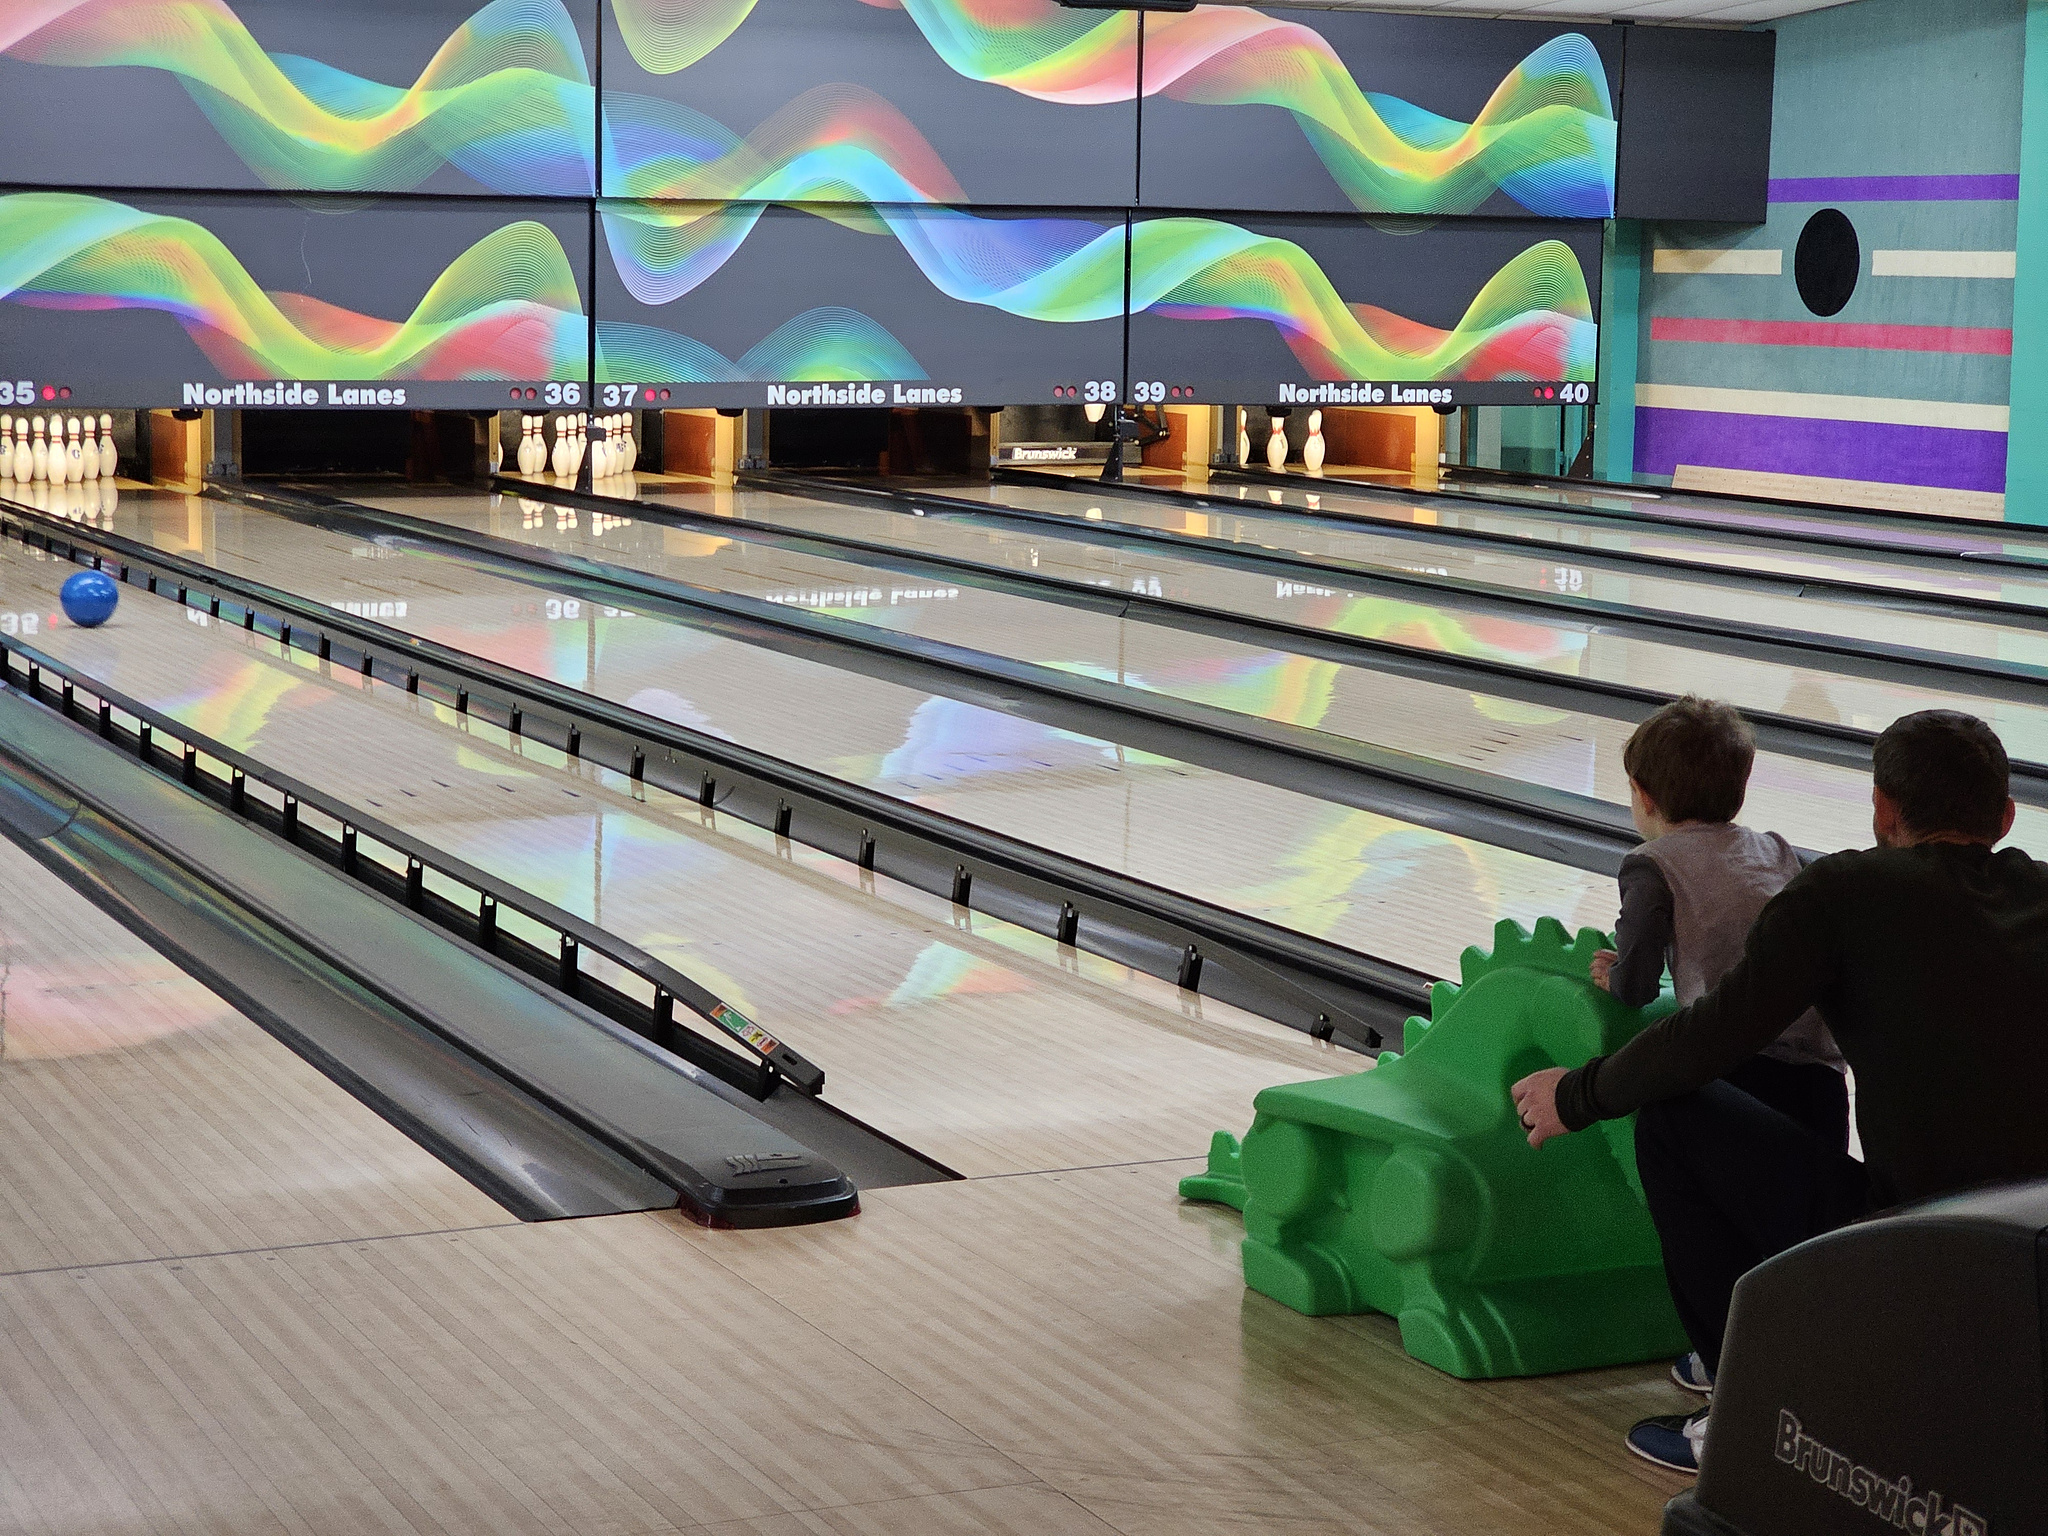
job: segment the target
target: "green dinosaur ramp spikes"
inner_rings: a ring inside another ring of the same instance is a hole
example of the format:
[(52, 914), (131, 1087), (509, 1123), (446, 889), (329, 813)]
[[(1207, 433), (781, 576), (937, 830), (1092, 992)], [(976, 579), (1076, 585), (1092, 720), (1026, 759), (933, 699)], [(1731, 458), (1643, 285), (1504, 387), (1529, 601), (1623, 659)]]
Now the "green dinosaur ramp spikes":
[(1675, 1355), (1687, 1347), (1663, 1278), (1660, 1250), (1633, 1165), (1633, 1122), (1620, 1121), (1531, 1150), (1508, 1097), (1513, 1081), (1548, 1066), (1573, 1067), (1620, 1046), (1673, 1006), (1668, 996), (1641, 1012), (1623, 1007), (1589, 981), (1590, 957), (1611, 940), (1543, 918), (1532, 935), (1510, 920), (1496, 926), (1492, 951), (1465, 950), (1459, 982), (1432, 988), (1430, 1020), (1409, 1020), (1404, 1051), (1359, 1074), (1265, 1089), (1255, 1098), (1255, 1121), (1243, 1140), (1218, 1132), (1205, 1171), (1181, 1181), (1182, 1197), (1230, 1204), (1245, 1213), (1243, 1262), (1246, 1285), (1310, 1316), (1378, 1311), (1396, 1317), (1408, 1353), (1457, 1377), (1478, 1378), (1550, 1373)]

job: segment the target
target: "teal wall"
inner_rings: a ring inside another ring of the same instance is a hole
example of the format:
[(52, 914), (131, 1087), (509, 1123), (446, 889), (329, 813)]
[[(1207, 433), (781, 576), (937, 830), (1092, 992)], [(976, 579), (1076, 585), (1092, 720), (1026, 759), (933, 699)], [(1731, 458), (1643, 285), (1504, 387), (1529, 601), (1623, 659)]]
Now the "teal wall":
[(2048, 525), (2048, 0), (2031, 0), (2026, 17), (2025, 80), (2022, 108), (2021, 183), (2017, 219), (2017, 274), (2014, 302), (2011, 410), (2006, 511), (2009, 520)]
[[(2004, 507), (2015, 283), (2008, 277), (1885, 274), (1877, 269), (1879, 251), (1887, 265), (1946, 260), (1925, 253), (2013, 253), (2018, 238), (2021, 104), (2025, 78), (2027, 0), (1865, 0), (1779, 22), (1769, 217), (1761, 227), (1655, 225), (1645, 228), (1633, 466), (1638, 479), (1706, 483), (1715, 472), (1786, 478), (1785, 494), (1998, 516)], [(1848, 306), (1833, 317), (1816, 317), (1799, 298), (1794, 254), (1807, 221), (1822, 208), (1839, 208), (1854, 224), (1862, 251), (1860, 281)], [(1778, 274), (1682, 271), (1686, 252), (1749, 252), (1751, 265), (1781, 263)]]

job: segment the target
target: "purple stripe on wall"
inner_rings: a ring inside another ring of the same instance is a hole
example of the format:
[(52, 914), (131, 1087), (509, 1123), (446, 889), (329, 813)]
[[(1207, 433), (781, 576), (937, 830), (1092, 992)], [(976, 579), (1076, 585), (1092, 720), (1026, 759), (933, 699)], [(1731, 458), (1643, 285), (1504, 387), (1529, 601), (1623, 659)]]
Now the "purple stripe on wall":
[(1773, 178), (1769, 183), (1769, 203), (1971, 201), (2018, 201), (2020, 176), (1984, 174), (1799, 178)]
[(1672, 476), (1680, 464), (1729, 469), (2001, 493), (2005, 487), (2007, 440), (2005, 433), (1644, 407), (1636, 412), (1636, 472)]

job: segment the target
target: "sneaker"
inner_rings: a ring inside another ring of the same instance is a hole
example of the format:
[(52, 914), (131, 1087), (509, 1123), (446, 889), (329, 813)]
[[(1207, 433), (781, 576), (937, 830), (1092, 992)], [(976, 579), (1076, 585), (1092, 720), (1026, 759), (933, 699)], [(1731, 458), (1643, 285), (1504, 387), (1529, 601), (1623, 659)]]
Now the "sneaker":
[(1626, 1438), (1628, 1449), (1640, 1458), (1669, 1471), (1689, 1476), (1697, 1475), (1707, 1433), (1708, 1413), (1704, 1410), (1690, 1416), (1675, 1415), (1646, 1418), (1632, 1427)]
[(1714, 1379), (1712, 1373), (1707, 1370), (1700, 1355), (1695, 1351), (1675, 1361), (1670, 1371), (1671, 1380), (1681, 1389), (1704, 1396), (1711, 1396), (1714, 1389)]

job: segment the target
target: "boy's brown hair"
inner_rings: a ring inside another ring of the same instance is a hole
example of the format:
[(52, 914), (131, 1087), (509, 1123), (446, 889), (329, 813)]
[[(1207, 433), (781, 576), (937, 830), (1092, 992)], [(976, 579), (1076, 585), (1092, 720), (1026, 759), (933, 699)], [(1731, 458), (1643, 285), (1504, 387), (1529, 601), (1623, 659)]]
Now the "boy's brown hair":
[(1661, 708), (1640, 724), (1623, 748), (1624, 769), (1668, 822), (1732, 822), (1742, 809), (1755, 753), (1754, 733), (1737, 709), (1723, 702), (1686, 695)]

